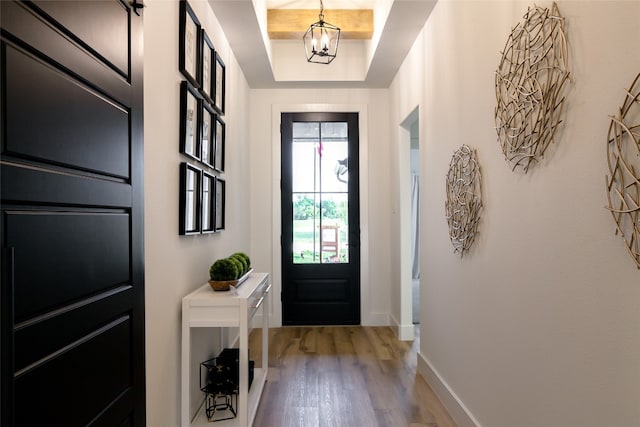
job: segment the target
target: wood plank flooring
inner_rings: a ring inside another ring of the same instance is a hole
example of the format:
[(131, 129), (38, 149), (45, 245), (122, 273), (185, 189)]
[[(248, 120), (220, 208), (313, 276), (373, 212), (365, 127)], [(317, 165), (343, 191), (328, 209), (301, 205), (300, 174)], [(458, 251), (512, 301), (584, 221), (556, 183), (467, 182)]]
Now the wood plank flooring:
[[(455, 424), (432, 390), (416, 371), (418, 339), (412, 342), (400, 342), (389, 327), (356, 327), (284, 327), (269, 330), (269, 371), (267, 381), (254, 424), (255, 427), (406, 427), (455, 427)], [(259, 332), (250, 337), (251, 359), (260, 360)]]

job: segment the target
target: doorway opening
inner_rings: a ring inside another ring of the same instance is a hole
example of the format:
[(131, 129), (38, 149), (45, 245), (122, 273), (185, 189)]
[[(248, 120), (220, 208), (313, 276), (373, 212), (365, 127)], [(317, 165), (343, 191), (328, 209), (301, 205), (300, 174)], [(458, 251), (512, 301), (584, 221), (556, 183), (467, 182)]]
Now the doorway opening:
[(400, 221), (400, 289), (401, 293), (400, 312), (399, 338), (403, 340), (413, 340), (416, 326), (419, 322), (420, 312), (420, 268), (419, 207), (419, 110), (417, 106), (405, 119), (400, 125), (400, 133), (398, 149), (398, 157), (399, 161), (398, 176), (400, 200), (399, 199)]
[(420, 179), (419, 160), (419, 122), (417, 116), (410, 129), (410, 148), (411, 180), (411, 235), (412, 241), (411, 243), (412, 257), (412, 324), (419, 324), (420, 294), (420, 250), (419, 227), (419, 183)]

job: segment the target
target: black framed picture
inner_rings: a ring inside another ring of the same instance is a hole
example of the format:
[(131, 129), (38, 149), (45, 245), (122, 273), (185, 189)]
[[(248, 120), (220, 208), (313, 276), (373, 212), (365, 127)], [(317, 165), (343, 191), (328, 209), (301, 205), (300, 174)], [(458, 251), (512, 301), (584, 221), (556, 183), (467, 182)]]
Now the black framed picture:
[(200, 78), (199, 73), (200, 43), (199, 39), (201, 30), (200, 23), (193, 10), (186, 0), (180, 0), (179, 44), (179, 70), (194, 87), (199, 87)]
[(202, 171), (198, 168), (183, 161), (180, 165), (180, 187), (179, 204), (180, 208), (179, 217), (179, 235), (199, 234), (201, 229), (201, 211), (200, 207), (201, 199), (201, 189)]
[(204, 171), (202, 173), (202, 194), (201, 203), (202, 209), (201, 220), (202, 228), (201, 226), (202, 233), (209, 233), (215, 231), (215, 219), (214, 215), (215, 209), (214, 199), (215, 183), (215, 176), (211, 175)]
[(201, 155), (200, 130), (201, 100), (200, 95), (196, 89), (186, 81), (181, 82), (180, 107), (181, 114), (180, 121), (180, 152), (194, 159), (200, 160)]
[(225, 150), (226, 130), (226, 126), (223, 120), (219, 115), (215, 115), (214, 120), (214, 131), (213, 135), (214, 141), (214, 148), (213, 165), (214, 169), (220, 172), (224, 172), (225, 168)]
[(217, 51), (216, 50), (214, 57), (215, 61), (214, 68), (214, 81), (215, 85), (214, 90), (213, 105), (218, 113), (224, 115), (225, 111), (225, 97), (226, 75), (225, 65)]
[(216, 176), (215, 182), (214, 205), (214, 216), (215, 220), (214, 225), (215, 231), (219, 231), (225, 229), (225, 221), (226, 187), (226, 181)]
[(215, 89), (215, 83), (213, 78), (215, 54), (215, 51), (212, 43), (204, 29), (201, 29), (201, 62), (200, 60), (201, 91), (203, 97), (207, 102), (212, 103)]
[(201, 161), (214, 169), (215, 162), (214, 158), (215, 152), (215, 131), (214, 126), (216, 126), (215, 118), (216, 116), (215, 112), (211, 106), (205, 102), (202, 102), (200, 118), (201, 117), (200, 137), (201, 145)]

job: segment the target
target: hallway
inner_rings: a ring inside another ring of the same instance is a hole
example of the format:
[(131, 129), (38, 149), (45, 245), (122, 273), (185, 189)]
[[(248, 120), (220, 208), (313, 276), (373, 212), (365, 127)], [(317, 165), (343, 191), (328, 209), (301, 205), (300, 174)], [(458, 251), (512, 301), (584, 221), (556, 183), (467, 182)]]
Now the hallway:
[[(282, 281), (281, 113), (320, 112), (355, 112), (359, 114), (361, 287), (360, 324), (411, 328), (408, 270), (404, 265), (411, 257), (399, 239), (412, 221), (400, 211), (410, 192), (399, 192), (400, 177), (408, 181), (411, 131), (402, 126), (419, 120), (420, 224), (420, 342), (398, 343), (387, 328), (282, 328), (273, 330), (269, 376), (255, 427), (350, 425), (452, 425), (431, 391), (416, 373), (416, 351), (430, 363), (422, 365), (437, 374), (432, 384), (458, 425), (512, 426), (539, 425), (542, 407), (546, 426), (640, 426), (640, 292), (638, 270), (628, 254), (606, 207), (607, 131), (640, 67), (638, 54), (640, 1), (560, 1), (570, 52), (571, 83), (559, 136), (538, 166), (528, 174), (513, 172), (497, 142), (495, 76), (506, 40), (532, 3), (512, 0), (376, 2), (383, 14), (395, 9), (401, 19), (411, 6), (433, 4), (428, 20), (418, 28), (403, 61), (385, 85), (369, 85), (351, 74), (340, 80), (341, 71), (360, 72), (348, 47), (331, 65), (308, 64), (299, 42), (278, 46), (291, 55), (286, 62), (270, 64), (263, 38), (235, 49), (224, 30), (228, 26), (236, 31), (267, 17), (268, 2), (187, 0), (225, 65), (225, 172), (213, 174), (226, 181), (225, 231), (179, 236), (181, 163), (207, 170), (207, 164), (180, 152), (181, 96), (180, 47), (180, 7), (173, 1), (151, 1), (144, 9), (144, 288), (146, 417), (149, 427), (178, 426), (181, 413), (181, 299), (205, 283), (212, 262), (240, 250), (250, 255), (254, 271), (268, 273), (272, 283), (269, 324), (274, 329), (282, 326)], [(463, 143), (474, 147), (481, 165), (484, 211), (473, 252), (461, 259), (453, 251), (445, 214), (446, 178), (452, 155)], [(191, 378), (198, 379), (199, 364), (233, 342), (233, 330), (223, 337), (203, 332), (193, 340)], [(194, 415), (202, 400), (194, 381), (188, 408)], [(238, 56), (246, 54), (262, 63), (243, 68)], [(241, 8), (252, 19), (237, 27)], [(269, 80), (255, 78), (263, 71)]]
[[(365, 426), (370, 427), (403, 427), (407, 426), (456, 427), (454, 423), (436, 396), (420, 375), (416, 374), (416, 353), (419, 346), (419, 338), (412, 342), (399, 342), (389, 327), (355, 327), (291, 327), (270, 329), (268, 378), (254, 424), (263, 427)], [(262, 347), (255, 342), (261, 334), (253, 333), (251, 339), (251, 359), (260, 361), (260, 354), (252, 352)]]

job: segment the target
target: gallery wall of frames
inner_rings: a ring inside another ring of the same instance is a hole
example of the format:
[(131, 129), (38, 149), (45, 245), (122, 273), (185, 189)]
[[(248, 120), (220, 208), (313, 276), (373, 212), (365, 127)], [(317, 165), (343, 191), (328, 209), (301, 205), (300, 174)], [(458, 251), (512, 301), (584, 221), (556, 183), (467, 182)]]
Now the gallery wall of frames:
[(225, 123), (223, 119), (225, 108), (225, 65), (187, 0), (181, 0), (179, 4), (179, 70), (185, 79), (180, 84), (180, 136), (179, 149), (185, 160), (180, 164), (179, 235), (191, 235), (218, 232), (225, 228), (225, 205), (226, 183), (224, 178), (225, 166)]

